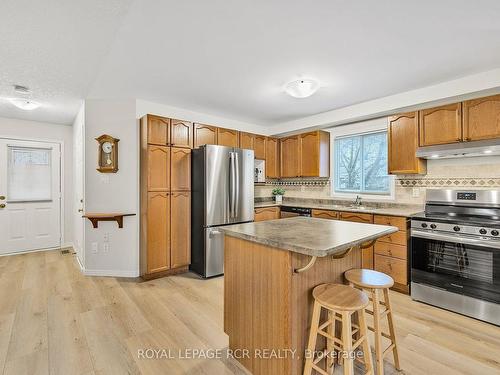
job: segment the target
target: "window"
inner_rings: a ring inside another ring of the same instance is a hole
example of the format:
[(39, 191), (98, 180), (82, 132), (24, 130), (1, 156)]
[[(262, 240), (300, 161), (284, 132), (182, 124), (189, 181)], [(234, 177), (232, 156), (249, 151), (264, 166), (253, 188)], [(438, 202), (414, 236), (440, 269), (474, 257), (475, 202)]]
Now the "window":
[(342, 193), (355, 193), (366, 194), (391, 195), (391, 179), (387, 173), (388, 169), (387, 134), (386, 130), (378, 132), (339, 137), (335, 138), (334, 146), (335, 150), (334, 160), (335, 164), (334, 177), (334, 186), (335, 192)]
[(51, 194), (52, 181), (51, 180), (51, 149), (31, 148), (8, 146), (9, 157), (8, 160), (8, 176), (7, 180), (9, 201), (49, 201), (52, 199)]

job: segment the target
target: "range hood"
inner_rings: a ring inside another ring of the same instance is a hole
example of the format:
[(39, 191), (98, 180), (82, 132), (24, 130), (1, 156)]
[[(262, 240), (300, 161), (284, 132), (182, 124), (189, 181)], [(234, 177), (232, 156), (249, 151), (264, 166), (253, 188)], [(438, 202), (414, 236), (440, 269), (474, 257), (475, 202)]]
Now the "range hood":
[(429, 159), (454, 158), (465, 157), (472, 157), (483, 156), (500, 155), (500, 139), (490, 139), (492, 140), (487, 140), (464, 142), (449, 144), (419, 147), (416, 152), (416, 156), (420, 158)]

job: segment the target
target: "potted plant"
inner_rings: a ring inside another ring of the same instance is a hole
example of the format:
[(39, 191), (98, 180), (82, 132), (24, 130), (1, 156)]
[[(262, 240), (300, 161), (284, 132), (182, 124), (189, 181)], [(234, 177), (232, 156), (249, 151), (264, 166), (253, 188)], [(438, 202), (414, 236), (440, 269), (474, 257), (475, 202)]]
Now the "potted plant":
[(277, 203), (282, 203), (282, 199), (285, 192), (285, 191), (283, 188), (279, 187), (272, 189), (272, 195), (274, 196), (276, 204)]

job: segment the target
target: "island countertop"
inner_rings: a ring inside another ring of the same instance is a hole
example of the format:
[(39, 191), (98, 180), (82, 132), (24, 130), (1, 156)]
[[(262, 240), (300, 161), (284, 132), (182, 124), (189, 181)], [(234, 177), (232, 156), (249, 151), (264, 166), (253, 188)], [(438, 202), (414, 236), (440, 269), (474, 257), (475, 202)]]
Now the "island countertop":
[(218, 228), (226, 235), (257, 243), (310, 256), (324, 257), (342, 252), (350, 248), (398, 231), (397, 227), (381, 225), (321, 219), (301, 216), (289, 218), (232, 225)]

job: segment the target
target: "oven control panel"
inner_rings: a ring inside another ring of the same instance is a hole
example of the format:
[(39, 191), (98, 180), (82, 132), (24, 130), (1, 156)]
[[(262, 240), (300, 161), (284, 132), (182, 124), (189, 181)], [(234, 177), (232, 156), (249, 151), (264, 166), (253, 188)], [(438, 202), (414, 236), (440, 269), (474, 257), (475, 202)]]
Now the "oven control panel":
[(500, 229), (496, 228), (492, 228), (476, 226), (456, 224), (452, 223), (446, 223), (427, 221), (412, 219), (411, 222), (411, 228), (418, 230), (424, 230), (430, 232), (436, 231), (445, 232), (449, 232), (459, 234), (474, 235), (482, 237), (499, 238), (500, 240)]
[(474, 201), (477, 199), (477, 194), (474, 192), (457, 192), (456, 197), (457, 200), (461, 200)]

